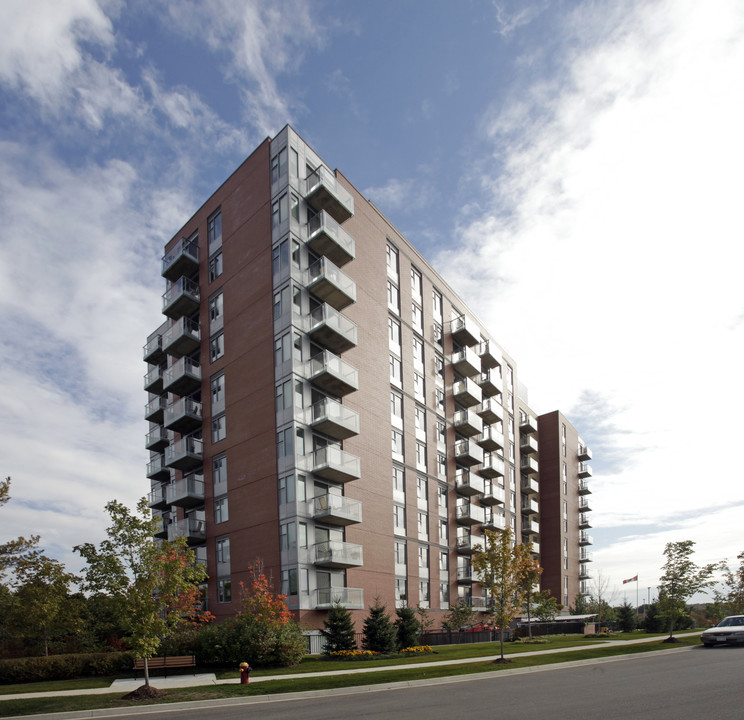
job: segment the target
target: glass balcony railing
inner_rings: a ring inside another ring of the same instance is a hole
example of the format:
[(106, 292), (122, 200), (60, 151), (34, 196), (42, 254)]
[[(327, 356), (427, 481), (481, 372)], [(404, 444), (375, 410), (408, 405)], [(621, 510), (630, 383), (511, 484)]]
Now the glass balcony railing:
[(308, 423), (312, 428), (340, 440), (346, 439), (359, 434), (359, 414), (337, 401), (330, 398), (324, 398), (312, 405), (308, 412), (309, 416)]
[(162, 276), (170, 280), (174, 280), (183, 275), (189, 275), (198, 270), (199, 256), (198, 239), (194, 237), (190, 239), (181, 238), (171, 250), (166, 253), (162, 260)]
[(308, 245), (316, 254), (327, 257), (338, 266), (342, 266), (355, 258), (355, 239), (344, 229), (325, 211), (321, 211), (307, 222)]
[(317, 298), (340, 311), (356, 301), (356, 285), (354, 281), (326, 257), (322, 257), (309, 267), (306, 273), (306, 284), (309, 291)]
[(332, 216), (337, 222), (342, 223), (354, 214), (354, 199), (350, 192), (342, 186), (333, 172), (322, 165), (307, 175), (305, 183), (305, 198), (308, 203), (317, 210), (324, 210)]
[(314, 564), (328, 567), (341, 568), (358, 567), (363, 564), (363, 549), (361, 545), (354, 544), (341, 541), (335, 541), (331, 540), (316, 544), (313, 549), (314, 551)]
[(310, 502), (310, 507), (313, 518), (332, 525), (343, 526), (362, 522), (362, 502), (337, 494), (329, 493), (313, 498)]
[(310, 313), (307, 332), (313, 340), (334, 353), (339, 354), (357, 345), (357, 325), (325, 302)]
[(307, 364), (307, 371), (310, 382), (332, 394), (340, 397), (358, 389), (358, 370), (341, 358), (327, 350), (325, 350), (310, 359)]
[(316, 589), (316, 609), (328, 609), (338, 604), (347, 609), (365, 609), (363, 590), (360, 588), (336, 587), (328, 587)]

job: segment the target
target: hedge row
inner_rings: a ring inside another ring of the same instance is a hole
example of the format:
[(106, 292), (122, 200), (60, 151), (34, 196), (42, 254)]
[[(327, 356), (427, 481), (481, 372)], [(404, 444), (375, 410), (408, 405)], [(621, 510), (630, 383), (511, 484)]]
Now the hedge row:
[(133, 655), (125, 652), (70, 654), (0, 660), (0, 684), (4, 684), (69, 679), (78, 677), (115, 675), (124, 669), (130, 669), (133, 665)]

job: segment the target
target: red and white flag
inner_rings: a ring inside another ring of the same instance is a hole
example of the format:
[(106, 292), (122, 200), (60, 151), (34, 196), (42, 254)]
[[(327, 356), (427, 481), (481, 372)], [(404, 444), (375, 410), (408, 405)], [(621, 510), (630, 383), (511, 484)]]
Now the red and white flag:
[(623, 580), (623, 584), (625, 584), (631, 582), (637, 582), (638, 580), (638, 575), (635, 576), (630, 578), (626, 580)]

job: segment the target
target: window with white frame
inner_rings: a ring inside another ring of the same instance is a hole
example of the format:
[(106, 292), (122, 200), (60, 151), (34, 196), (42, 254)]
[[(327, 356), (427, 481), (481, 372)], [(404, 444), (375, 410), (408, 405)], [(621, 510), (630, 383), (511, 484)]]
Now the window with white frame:
[(216, 443), (222, 440), (226, 437), (226, 418), (224, 414), (222, 414), (212, 418), (211, 426), (212, 428), (212, 444)]

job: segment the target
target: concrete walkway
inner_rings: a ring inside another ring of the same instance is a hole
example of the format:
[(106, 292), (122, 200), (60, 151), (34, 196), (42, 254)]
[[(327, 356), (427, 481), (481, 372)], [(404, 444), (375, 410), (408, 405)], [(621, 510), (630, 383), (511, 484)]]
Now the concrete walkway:
[[(457, 665), (478, 662), (491, 662), (500, 658), (500, 654), (481, 657), (465, 658), (456, 660), (423, 662), (410, 664), (373, 667), (364, 667), (351, 669), (309, 673), (298, 673), (252, 677), (251, 684), (277, 680), (282, 680), (312, 677), (359, 674), (386, 671), (396, 667), (403, 669), (433, 667), (447, 665)], [(144, 684), (143, 679), (117, 679), (108, 687), (57, 691), (39, 692), (0, 695), (0, 702), (5, 700), (60, 696), (89, 695), (120, 693), (124, 694), (132, 691)], [(182, 675), (165, 678), (157, 677), (151, 678), (151, 684), (159, 689), (230, 684), (240, 684), (237, 670), (236, 678), (217, 680), (214, 674)], [(655, 637), (630, 640), (591, 641), (572, 647), (511, 653), (506, 652), (505, 656), (523, 657), (575, 652), (591, 647), (603, 647), (626, 646), (660, 641), (660, 635)]]

